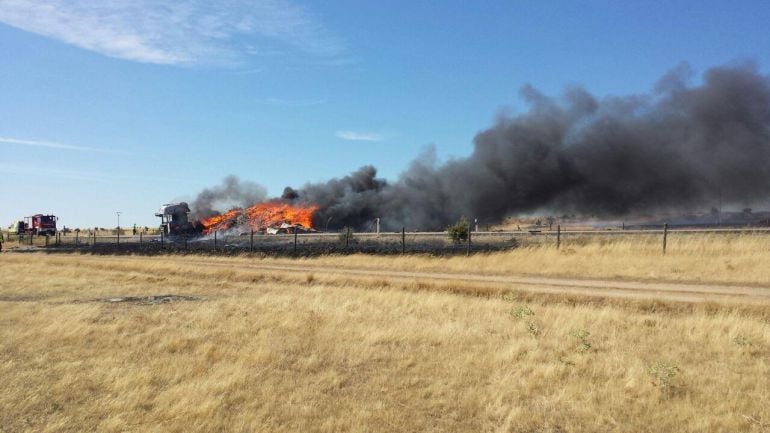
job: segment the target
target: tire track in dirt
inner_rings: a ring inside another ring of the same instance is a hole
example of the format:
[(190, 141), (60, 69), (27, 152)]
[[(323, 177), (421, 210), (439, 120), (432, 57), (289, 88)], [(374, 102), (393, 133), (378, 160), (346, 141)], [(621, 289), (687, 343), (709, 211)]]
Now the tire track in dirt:
[[(711, 302), (763, 305), (770, 305), (770, 287), (701, 283), (689, 283), (596, 279), (535, 276), (498, 275), (425, 271), (405, 271), (390, 269), (351, 268), (279, 263), (274, 264), (212, 261), (197, 259), (164, 257), (167, 263), (214, 268), (240, 270), (246, 269), (258, 271), (289, 273), (307, 273), (354, 278), (377, 278), (407, 281), (445, 282), (461, 284), (488, 284), (510, 290), (538, 293), (576, 295), (590, 297), (607, 297), (629, 299), (670, 301), (696, 303)], [(157, 257), (132, 256), (132, 260), (157, 262)], [(99, 260), (110, 262), (120, 262), (120, 257), (103, 257)]]

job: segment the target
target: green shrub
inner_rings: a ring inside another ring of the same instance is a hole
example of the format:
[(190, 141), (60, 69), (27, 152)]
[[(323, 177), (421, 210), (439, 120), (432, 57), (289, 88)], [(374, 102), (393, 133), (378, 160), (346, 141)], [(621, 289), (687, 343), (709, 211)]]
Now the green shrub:
[(584, 329), (581, 329), (574, 331), (570, 334), (579, 341), (576, 348), (579, 352), (585, 352), (591, 349), (592, 345), (589, 339), (590, 335), (590, 332)]
[(673, 384), (673, 380), (680, 370), (678, 366), (661, 361), (657, 361), (654, 365), (649, 368), (649, 373), (653, 378), (653, 383), (657, 386), (662, 389), (670, 388)]
[(513, 308), (510, 313), (512, 317), (518, 319), (525, 318), (523, 317), (534, 315), (534, 311), (527, 306), (518, 306), (514, 308)]
[(464, 242), (468, 240), (469, 232), (469, 223), (466, 217), (463, 216), (454, 224), (447, 227), (448, 236), (452, 242), (456, 243), (460, 243)]

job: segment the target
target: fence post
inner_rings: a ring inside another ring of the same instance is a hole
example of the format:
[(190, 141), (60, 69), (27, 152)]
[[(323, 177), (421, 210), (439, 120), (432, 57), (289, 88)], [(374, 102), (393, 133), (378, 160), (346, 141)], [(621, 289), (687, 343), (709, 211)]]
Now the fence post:
[(46, 234), (45, 239), (45, 246), (48, 247), (49, 245), (49, 240), (50, 236), (47, 232)]
[(140, 232), (139, 237), (139, 244), (140, 248), (141, 248), (143, 241), (143, 236), (142, 232)]
[(666, 252), (667, 242), (667, 238), (668, 224), (666, 223), (664, 223), (663, 234), (663, 253), (665, 256)]
[(164, 244), (164, 231), (162, 228), (160, 232), (161, 238), (161, 247), (163, 250)]
[(298, 231), (296, 227), (294, 229), (294, 240), (293, 251), (295, 255), (297, 252), (297, 243)]
[(214, 250), (218, 249), (217, 248), (217, 231), (214, 231)]
[(116, 244), (119, 245), (120, 241), (120, 229), (119, 226), (116, 232), (117, 233)]
[(32, 246), (33, 244), (33, 238), (34, 234), (32, 233), (30, 233), (29, 240), (29, 245)]
[(350, 229), (349, 227), (346, 227), (345, 238), (345, 248), (347, 249), (349, 245)]
[(76, 231), (75, 245), (78, 246), (79, 244), (79, 231)]
[(471, 231), (471, 226), (470, 222), (468, 226), (467, 245), (466, 252), (466, 256), (468, 256), (470, 255), (471, 245), (471, 236), (472, 238)]
[(560, 225), (561, 224), (557, 225), (557, 240), (556, 244), (557, 250), (560, 249), (560, 235), (561, 231), (560, 229)]
[(184, 248), (186, 252), (188, 249), (188, 239), (187, 235), (185, 235), (184, 240)]
[(252, 252), (253, 252), (254, 233), (254, 232), (253, 228), (250, 232), (250, 242), (249, 251)]
[(405, 227), (402, 227), (402, 254), (406, 253), (405, 252)]
[(93, 240), (92, 247), (95, 247), (96, 243), (96, 230), (94, 230), (93, 236)]

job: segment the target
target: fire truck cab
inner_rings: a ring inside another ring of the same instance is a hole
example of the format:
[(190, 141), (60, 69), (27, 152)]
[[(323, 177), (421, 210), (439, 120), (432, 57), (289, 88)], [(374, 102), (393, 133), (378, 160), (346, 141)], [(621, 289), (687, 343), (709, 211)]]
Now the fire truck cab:
[(57, 231), (56, 225), (58, 220), (58, 217), (51, 215), (36, 214), (31, 216), (25, 217), (23, 223), (25, 232), (37, 235), (55, 235)]

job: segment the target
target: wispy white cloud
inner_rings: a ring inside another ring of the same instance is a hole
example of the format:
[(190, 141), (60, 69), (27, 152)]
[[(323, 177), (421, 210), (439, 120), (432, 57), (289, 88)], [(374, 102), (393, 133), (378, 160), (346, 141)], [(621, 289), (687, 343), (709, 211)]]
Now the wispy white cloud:
[(263, 100), (267, 103), (277, 105), (296, 107), (302, 107), (318, 105), (326, 103), (328, 101), (325, 99), (286, 99), (270, 97)]
[(110, 150), (91, 147), (72, 145), (49, 141), (30, 140), (6, 137), (0, 137), (0, 143), (5, 144), (26, 146), (56, 149), (76, 151), (108, 153), (117, 153)]
[(336, 57), (345, 51), (342, 42), (331, 34), (308, 10), (287, 0), (12, 0), (0, 0), (0, 22), (108, 56), (147, 63), (170, 64), (207, 64), (236, 61), (259, 52), (282, 52), (284, 47), (324, 57)]
[(344, 130), (340, 130), (335, 133), (335, 136), (340, 139), (352, 141), (385, 141), (385, 136), (379, 133)]
[(139, 176), (134, 174), (123, 174), (112, 172), (98, 172), (83, 170), (62, 169), (56, 167), (44, 166), (40, 164), (30, 164), (8, 163), (0, 162), (0, 173), (16, 175), (31, 175), (94, 182), (134, 182), (141, 181), (154, 182), (158, 181), (167, 182), (176, 182), (188, 184), (193, 180), (165, 176), (159, 177), (143, 175)]

